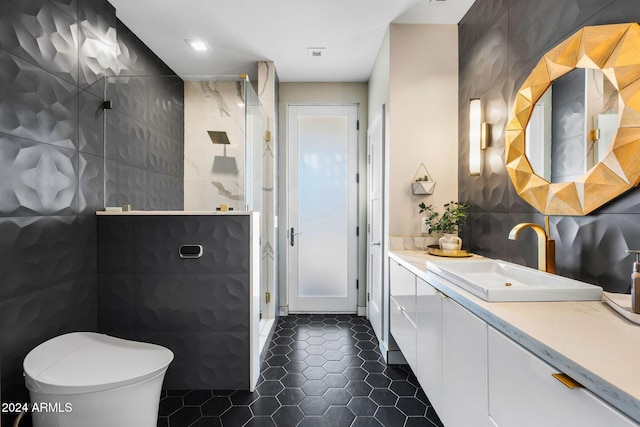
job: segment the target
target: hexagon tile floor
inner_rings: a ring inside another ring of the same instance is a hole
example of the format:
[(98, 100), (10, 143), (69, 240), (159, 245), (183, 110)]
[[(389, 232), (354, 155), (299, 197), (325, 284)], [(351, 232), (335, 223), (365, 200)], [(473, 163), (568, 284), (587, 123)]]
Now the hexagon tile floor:
[(362, 317), (347, 315), (292, 315), (279, 318), (255, 392), (241, 391), (198, 390), (164, 391), (160, 406), (159, 427), (229, 427), (252, 426), (302, 427), (313, 426), (349, 427), (387, 426), (392, 427), (443, 426), (408, 366), (388, 366), (384, 364), (375, 336), (368, 321)]

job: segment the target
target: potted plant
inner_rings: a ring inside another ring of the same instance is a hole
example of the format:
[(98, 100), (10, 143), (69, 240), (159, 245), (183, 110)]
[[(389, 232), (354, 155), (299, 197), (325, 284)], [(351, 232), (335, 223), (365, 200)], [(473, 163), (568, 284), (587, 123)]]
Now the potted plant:
[(454, 201), (444, 204), (444, 211), (441, 216), (431, 205), (427, 206), (422, 202), (418, 205), (420, 209), (420, 213), (426, 213), (423, 220), (428, 229), (428, 233), (443, 233), (444, 236), (438, 241), (442, 249), (460, 249), (462, 241), (457, 235), (460, 226), (464, 225), (466, 221), (467, 211), (471, 205)]
[(428, 195), (433, 194), (435, 188), (435, 184), (436, 184), (428, 174), (416, 177), (412, 183), (412, 193), (415, 195)]

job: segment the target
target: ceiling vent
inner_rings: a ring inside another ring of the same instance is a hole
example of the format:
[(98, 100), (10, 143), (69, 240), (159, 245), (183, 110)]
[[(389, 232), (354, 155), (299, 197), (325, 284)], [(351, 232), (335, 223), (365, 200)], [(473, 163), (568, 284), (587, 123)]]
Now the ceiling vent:
[(325, 56), (326, 52), (326, 48), (322, 47), (309, 47), (311, 48), (307, 48), (307, 56), (311, 58), (317, 58)]

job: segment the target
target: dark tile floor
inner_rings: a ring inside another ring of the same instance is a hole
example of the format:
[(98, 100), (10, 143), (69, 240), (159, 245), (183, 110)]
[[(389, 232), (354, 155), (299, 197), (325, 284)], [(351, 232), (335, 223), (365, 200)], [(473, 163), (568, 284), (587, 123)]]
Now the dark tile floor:
[(160, 406), (159, 426), (179, 427), (220, 426), (229, 427), (252, 426), (302, 427), (311, 426), (354, 427), (377, 426), (401, 427), (426, 426), (443, 426), (408, 366), (388, 366), (384, 364), (375, 336), (368, 321), (362, 317), (343, 315), (291, 315), (279, 319), (261, 371), (261, 376), (255, 392), (241, 391), (198, 390), (164, 391)]

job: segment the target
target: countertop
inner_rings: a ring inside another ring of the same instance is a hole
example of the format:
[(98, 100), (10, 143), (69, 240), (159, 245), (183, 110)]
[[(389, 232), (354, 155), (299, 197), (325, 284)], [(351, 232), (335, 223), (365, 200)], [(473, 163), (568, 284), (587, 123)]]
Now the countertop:
[(419, 251), (392, 251), (389, 256), (480, 318), (554, 367), (582, 384), (590, 391), (640, 423), (640, 326), (630, 322), (613, 311), (605, 302), (595, 301), (555, 302), (487, 302), (458, 287), (447, 282), (432, 274), (427, 277), (428, 262), (444, 259)]

